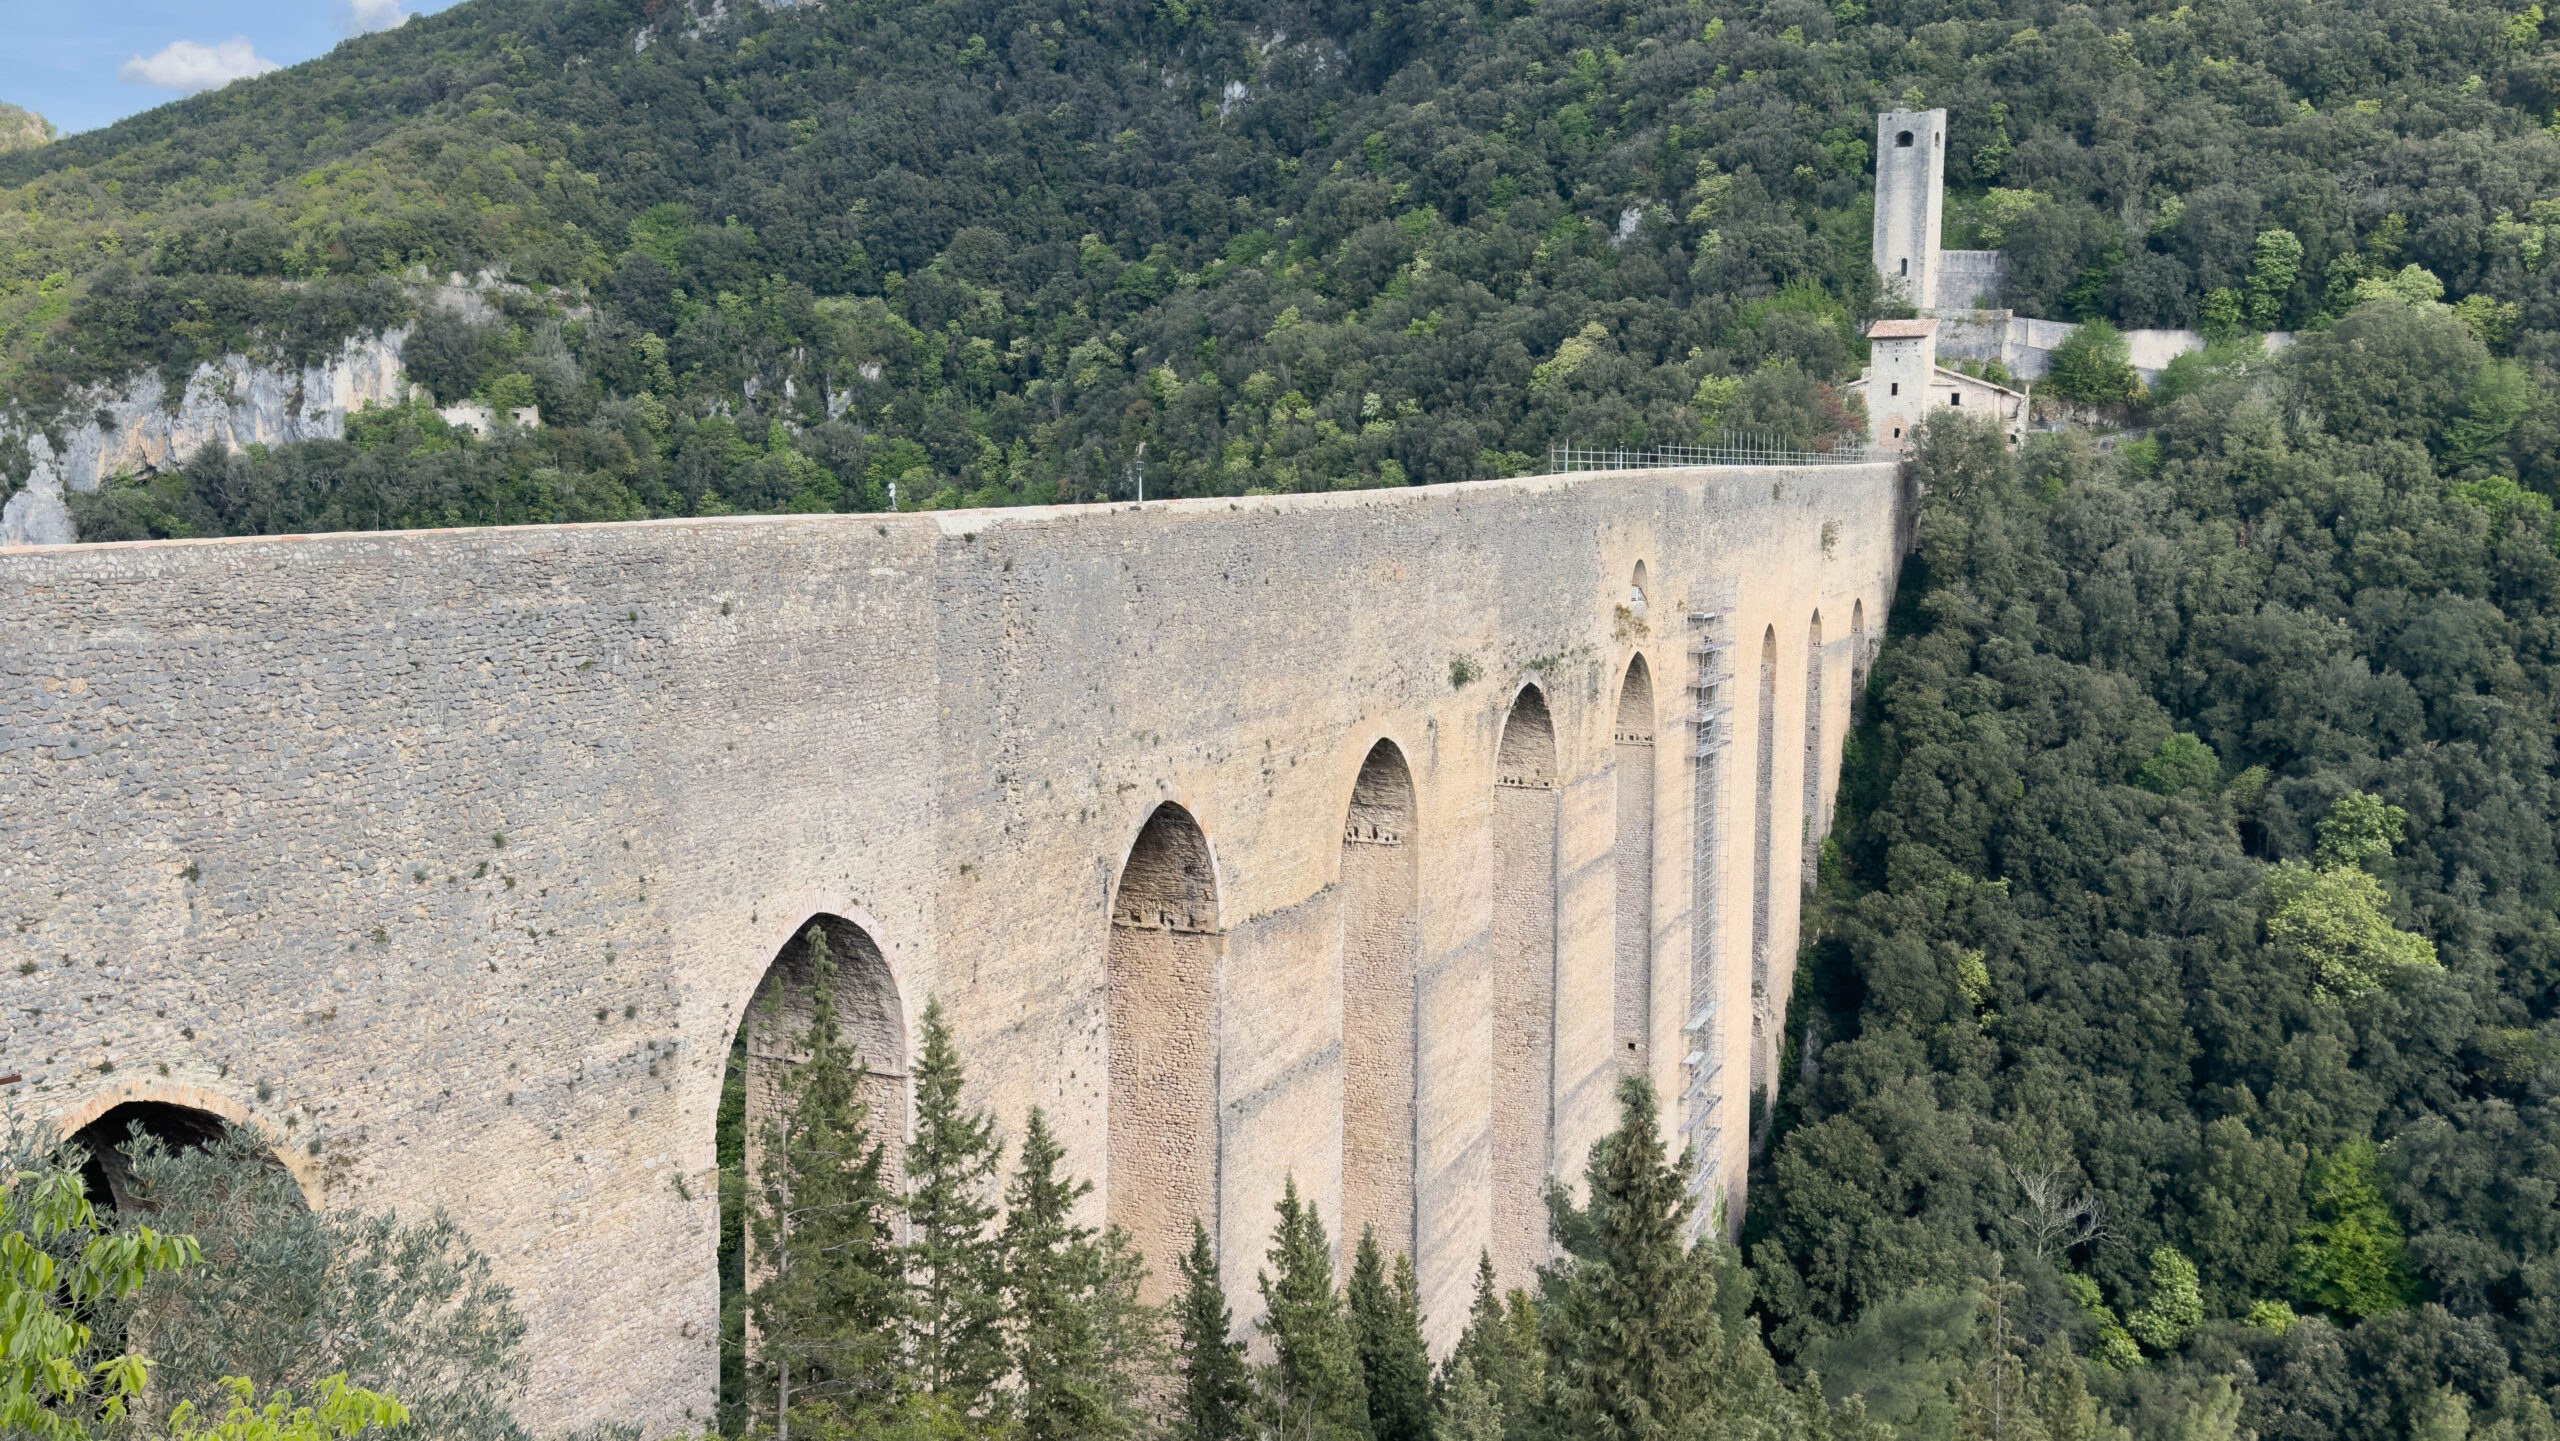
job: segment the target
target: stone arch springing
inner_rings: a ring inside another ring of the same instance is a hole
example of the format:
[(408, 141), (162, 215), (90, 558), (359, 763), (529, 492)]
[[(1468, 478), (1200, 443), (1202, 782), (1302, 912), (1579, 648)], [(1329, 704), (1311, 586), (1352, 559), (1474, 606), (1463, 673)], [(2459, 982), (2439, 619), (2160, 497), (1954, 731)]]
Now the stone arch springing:
[(1415, 788), (1406, 760), (1393, 741), (1379, 740), (1363, 762), (1349, 802), (1341, 855), (1343, 1099), (1341, 1240), (1347, 1257), (1365, 1226), (1374, 1226), (1385, 1251), (1416, 1256), (1416, 979), (1420, 950)]
[(1556, 743), (1552, 719), (1542, 692), (1534, 684), (1521, 689), (1506, 718), (1497, 753), (1492, 817), (1495, 865), (1492, 926), (1492, 1256), (1504, 1285), (1525, 1285), (1548, 1256), (1543, 1187), (1552, 1165), (1556, 964), (1556, 850), (1559, 816)]
[(1615, 890), (1614, 1054), (1622, 1074), (1650, 1075), (1652, 1021), (1655, 786), (1655, 698), (1648, 665), (1641, 654), (1631, 659), (1622, 684), (1615, 727), (1615, 830), (1612, 849)]
[(1823, 634), (1821, 614), (1817, 608), (1810, 618), (1806, 658), (1805, 705), (1801, 819), (1801, 881), (1808, 893), (1818, 882), (1820, 847), (1827, 830), (1822, 794), (1824, 705)]
[[(211, 1149), (236, 1122), (208, 1110), (164, 1100), (139, 1099), (118, 1102), (73, 1133), (68, 1140), (87, 1154), (82, 1169), (84, 1192), (101, 1214), (141, 1212), (152, 1208), (138, 1196), (125, 1148), (131, 1144), (137, 1130), (173, 1151)], [(291, 1171), (269, 1145), (266, 1158), (278, 1171)], [(307, 1207), (312, 1197), (298, 1188)]]
[(1173, 1260), (1187, 1251), (1194, 1219), (1218, 1233), (1217, 1076), (1214, 1037), (1215, 987), (1223, 946), (1214, 863), (1206, 836), (1188, 810), (1171, 801), (1157, 806), (1133, 844), (1114, 890), (1108, 943), (1106, 1020), (1108, 1057), (1106, 1207), (1110, 1221), (1124, 1228), (1149, 1262), (1148, 1300), (1170, 1297), (1180, 1280)]
[(1773, 625), (1765, 629), (1760, 661), (1756, 713), (1751, 967), (1752, 1041), (1751, 1083), (1756, 1097), (1766, 1097), (1771, 1077), (1768, 1038), (1775, 1031), (1769, 1011), (1773, 900), (1777, 650)]

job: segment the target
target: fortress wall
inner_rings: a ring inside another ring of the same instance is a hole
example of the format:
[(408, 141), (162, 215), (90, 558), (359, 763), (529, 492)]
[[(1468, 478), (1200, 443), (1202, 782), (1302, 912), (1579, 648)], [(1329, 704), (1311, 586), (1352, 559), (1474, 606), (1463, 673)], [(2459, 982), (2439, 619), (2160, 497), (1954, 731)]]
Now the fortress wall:
[[(1793, 955), (1807, 618), (1824, 610), (1824, 755), (1846, 719), (1850, 602), (1878, 633), (1900, 548), (1901, 479), (1881, 466), (1606, 473), (1334, 495), (896, 516), (798, 517), (29, 549), (0, 555), (0, 1075), (0, 1093), (76, 1126), (127, 1096), (220, 1103), (267, 1126), (336, 1207), (453, 1210), (519, 1291), (543, 1385), (528, 1420), (637, 1419), (662, 1432), (707, 1414), (717, 1373), (713, 1113), (731, 1035), (769, 961), (812, 913), (843, 915), (879, 945), (912, 1036), (930, 996), (950, 1015), (977, 1095), (1016, 1137), (1029, 1106), (1046, 1107), (1077, 1170), (1110, 1196), (1108, 911), (1132, 843), (1164, 802), (1195, 818), (1212, 856), (1214, 917), (1177, 941), (1213, 958), (1214, 1231), (1241, 1319), (1285, 1177), (1337, 1227), (1343, 1196), (1343, 826), (1363, 760), (1383, 737), (1411, 769), (1415, 907), (1413, 1225), (1434, 1340), (1454, 1338), (1490, 1225), (1495, 750), (1516, 696), (1536, 684), (1555, 729), (1553, 1152), (1569, 1177), (1612, 1118), (1617, 704), (1629, 657), (1645, 654), (1656, 692), (1653, 1079), (1669, 1101), (1683, 1088), (1693, 833), (1686, 605), (1738, 581), (1746, 682), (1764, 625), (1779, 635), (1776, 947)], [(1739, 1197), (1744, 1139), (1753, 786), (1723, 785), (1722, 932), (1726, 1182)], [(1636, 561), (1649, 570), (1647, 614), (1623, 608)]]

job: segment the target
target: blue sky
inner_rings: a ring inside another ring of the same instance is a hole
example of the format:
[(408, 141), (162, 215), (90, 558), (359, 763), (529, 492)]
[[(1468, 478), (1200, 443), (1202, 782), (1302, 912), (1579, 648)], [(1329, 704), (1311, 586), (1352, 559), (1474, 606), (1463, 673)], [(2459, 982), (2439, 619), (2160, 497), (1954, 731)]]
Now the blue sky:
[(236, 75), (313, 59), (353, 32), (382, 27), (401, 14), (433, 13), (454, 0), (0, 0), (0, 100), (37, 111), (66, 133), (92, 129)]

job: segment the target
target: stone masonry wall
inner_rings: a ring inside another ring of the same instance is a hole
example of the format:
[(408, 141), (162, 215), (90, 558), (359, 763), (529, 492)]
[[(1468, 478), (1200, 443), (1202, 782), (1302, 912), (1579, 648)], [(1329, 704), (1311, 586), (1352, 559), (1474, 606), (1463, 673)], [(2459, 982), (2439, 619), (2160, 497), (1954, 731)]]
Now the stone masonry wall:
[[(813, 914), (842, 918), (878, 947), (910, 1047), (872, 1069), (903, 1077), (929, 995), (951, 1015), (977, 1094), (1015, 1137), (1029, 1106), (1046, 1107), (1099, 1215), (1110, 1177), (1110, 909), (1134, 840), (1162, 803), (1177, 802), (1206, 838), (1216, 916), (1195, 918), (1210, 984), (1216, 1096), (1213, 1176), (1119, 1177), (1164, 1192), (1201, 1184), (1241, 1320), (1284, 1177), (1337, 1225), (1343, 1196), (1345, 827), (1362, 762), (1386, 739), (1411, 770), (1412, 986), (1379, 982), (1365, 942), (1355, 992), (1412, 1006), (1411, 1046), (1360, 1040), (1362, 1056), (1412, 1057), (1416, 1255), (1435, 1344), (1453, 1339), (1491, 1223), (1496, 750), (1516, 696), (1536, 684), (1553, 725), (1553, 1036), (1551, 1166), (1571, 1177), (1613, 1117), (1619, 700), (1633, 656), (1654, 676), (1654, 995), (1646, 1057), (1658, 1089), (1678, 1097), (1693, 996), (1721, 992), (1724, 1054), (1747, 1054), (1749, 926), (1723, 925), (1702, 978), (1690, 974), (1692, 897), (1749, 916), (1749, 855), (1695, 856), (1695, 795), (1718, 796), (1715, 832), (1748, 843), (1753, 785), (1700, 785), (1685, 719), (1689, 599), (1738, 585), (1734, 634), (1779, 636), (1781, 674), (1801, 678), (1811, 612), (1842, 637), (1853, 602), (1884, 615), (1904, 532), (1903, 482), (1892, 465), (1585, 474), (1393, 491), (929, 515), (765, 518), (0, 550), (0, 1096), (76, 1128), (122, 1099), (165, 1099), (260, 1125), (327, 1206), (455, 1213), (518, 1292), (542, 1386), (526, 1418), (541, 1429), (611, 1418), (669, 1433), (707, 1416), (717, 1378), (713, 1112), (734, 1029), (772, 961)], [(1835, 766), (1853, 656), (1826, 643), (1822, 756)], [(1801, 836), (1799, 746), (1783, 746), (1769, 829)], [(1745, 1095), (1726, 1100), (1723, 1174), (1739, 1202)], [(1802, 680), (1777, 687), (1777, 734), (1806, 734)], [(1770, 945), (1795, 946), (1795, 866), (1786, 866)], [(1649, 567), (1650, 618), (1621, 607), (1635, 562)]]

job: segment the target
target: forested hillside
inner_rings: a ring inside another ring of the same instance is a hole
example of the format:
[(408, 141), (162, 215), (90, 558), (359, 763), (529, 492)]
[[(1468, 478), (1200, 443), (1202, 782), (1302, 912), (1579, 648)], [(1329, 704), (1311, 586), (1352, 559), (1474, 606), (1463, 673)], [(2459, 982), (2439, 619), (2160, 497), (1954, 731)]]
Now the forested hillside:
[(2560, 147), (2546, 132), (2560, 52), (2533, 10), (2427, 3), (2108, 7), (1776, 0), (1755, 10), (1692, 4), (1004, 4), (748, 6), (706, 25), (660, 0), (475, 0), (327, 56), (0, 162), (0, 385), (21, 418), (64, 424), (86, 385), (247, 347), (294, 361), (417, 312), (417, 279), (486, 270), (514, 281), (493, 324), (430, 310), (409, 346), (409, 372), (438, 398), (540, 403), (541, 430), (469, 444), (423, 413), (384, 415), (352, 441), (225, 459), (82, 505), (90, 536), (817, 508), (979, 503), (1127, 493), (1142, 443), (1151, 496), (1445, 480), (1536, 467), (1552, 442), (1641, 445), (1751, 428), (1810, 443), (1849, 424), (1831, 387), (1852, 375), (1873, 293), (1865, 260), (1872, 110), (1890, 102), (1949, 106), (1955, 132), (1951, 241), (1999, 240), (2028, 313), (2306, 327), (2346, 308), (2358, 280), (2425, 266), (2499, 346), (2541, 365), (2554, 319), (2541, 260)]
[(2386, 1438), (2476, 1434), (2547, 1436), (2560, 1362), (2560, 1025), (2553, 748), (2560, 577), (2550, 503), (2463, 454), (2492, 358), (2450, 307), (2380, 301), (2303, 342), (2280, 370), (2240, 364), (2197, 373), (2148, 439), (2103, 459), (2083, 435), (2036, 436), (2021, 457), (1986, 430), (1937, 425), (1921, 451), (1932, 498), (1856, 737), (1790, 1033), (1791, 1086), (1754, 1193), (1749, 1242), (1774, 1343), (1928, 1434), (1981, 1359), (1970, 1295), (2000, 1270), (2027, 1289), (2016, 1314), (2022, 1347), (2053, 1339), (2110, 1363), (2093, 1373), (2141, 1434)]

